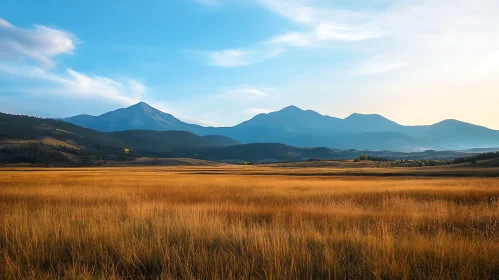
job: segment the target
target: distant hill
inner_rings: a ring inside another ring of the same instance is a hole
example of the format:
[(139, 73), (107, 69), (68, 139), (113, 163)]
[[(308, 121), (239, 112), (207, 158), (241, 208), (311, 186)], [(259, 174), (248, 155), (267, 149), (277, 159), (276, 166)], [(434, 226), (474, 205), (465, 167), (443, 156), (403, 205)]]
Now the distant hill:
[[(71, 123), (50, 119), (44, 119), (26, 116), (19, 116), (0, 113), (0, 163), (13, 163), (17, 162), (38, 163), (64, 163), (80, 165), (86, 160), (128, 160), (133, 156), (151, 155), (161, 157), (173, 157), (172, 150), (177, 149), (194, 149), (220, 147), (241, 144), (237, 141), (223, 136), (200, 136), (184, 131), (145, 131), (141, 130), (113, 132), (105, 133), (90, 129), (80, 127)], [(124, 152), (126, 147), (130, 153)]]
[(466, 150), (468, 152), (480, 153), (495, 152), (499, 151), (499, 148), (475, 148)]
[(197, 149), (204, 148), (223, 147), (240, 144), (239, 142), (224, 136), (199, 136), (186, 131), (161, 131), (139, 130), (129, 130), (126, 131), (107, 133), (125, 143), (126, 147), (137, 153), (142, 152), (141, 154), (154, 154), (159, 156), (169, 154), (173, 156), (172, 150), (177, 149)]
[(436, 124), (427, 126), (408, 126), (402, 127), (397, 131), (407, 135), (421, 139), (424, 139), (432, 148), (441, 149), (455, 149), (462, 150), (476, 148), (486, 148), (499, 146), (499, 131), (489, 129), (485, 127), (463, 122), (456, 120), (445, 120)]
[(476, 148), (499, 147), (499, 131), (455, 120), (447, 120), (430, 126), (403, 126), (380, 115), (353, 114), (344, 119), (323, 115), (311, 110), (303, 110), (295, 106), (290, 106), (278, 111), (265, 114), (260, 114), (247, 121), (232, 127), (205, 127), (183, 122), (142, 102), (130, 107), (113, 111), (99, 116), (82, 115), (64, 119), (64, 121), (105, 132), (128, 130), (154, 130), (161, 131), (184, 130), (200, 135), (219, 135), (228, 137), (243, 143), (280, 143), (291, 146), (302, 147), (316, 147), (321, 146), (336, 149), (359, 149), (405, 151), (421, 151), (429, 149), (448, 150), (462, 150)]
[(307, 161), (311, 159), (318, 160), (344, 160), (358, 158), (360, 155), (365, 154), (376, 157), (380, 157), (392, 160), (431, 160), (435, 159), (444, 160), (450, 160), (461, 157), (467, 157), (476, 155), (477, 153), (462, 152), (454, 151), (428, 151), (408, 153), (385, 151), (336, 150), (323, 147), (311, 148), (300, 148), (277, 143), (256, 143), (252, 144), (246, 144), (223, 147), (204, 148), (196, 149), (173, 149), (173, 154), (178, 157), (193, 158), (222, 162), (235, 163), (248, 161), (256, 163), (293, 162)]

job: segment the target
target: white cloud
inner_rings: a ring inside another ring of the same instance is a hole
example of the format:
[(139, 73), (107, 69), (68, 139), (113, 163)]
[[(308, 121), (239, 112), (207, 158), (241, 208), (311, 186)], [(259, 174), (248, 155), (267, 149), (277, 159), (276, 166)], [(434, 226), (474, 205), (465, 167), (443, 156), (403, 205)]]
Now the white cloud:
[(406, 65), (404, 62), (392, 55), (378, 55), (362, 63), (355, 68), (351, 73), (355, 75), (366, 75), (379, 74), (389, 72), (400, 68)]
[(289, 45), (297, 47), (307, 47), (316, 46), (316, 42), (315, 41), (311, 36), (311, 34), (302, 32), (290, 32), (285, 34), (277, 36), (269, 41), (271, 43), (278, 44), (282, 44)]
[(130, 90), (130, 91), (134, 96), (139, 97), (143, 95), (146, 92), (147, 88), (146, 86), (139, 82), (135, 80), (131, 79), (127, 79), (128, 86)]
[(54, 64), (52, 57), (65, 53), (72, 53), (75, 48), (75, 44), (78, 39), (72, 34), (59, 30), (35, 24), (33, 29), (22, 29), (14, 26), (5, 20), (0, 18), (0, 57), (12, 60), (19, 60), (25, 58), (30, 58), (40, 63), (45, 67), (52, 67)]
[(378, 74), (387, 72), (403, 67), (404, 65), (403, 63), (381, 64), (372, 64), (371, 62), (367, 62), (359, 66), (359, 67), (355, 73), (361, 75)]
[(336, 24), (320, 23), (316, 28), (315, 32), (316, 38), (320, 41), (330, 41), (328, 40), (337, 41), (355, 42), (362, 41), (377, 38), (384, 36), (383, 32), (371, 30), (368, 28), (362, 26), (360, 27), (353, 27), (337, 25)]
[(273, 12), (294, 22), (307, 25), (316, 26), (321, 23), (332, 22), (341, 22), (355, 24), (363, 23), (373, 17), (373, 13), (362, 11), (354, 11), (339, 9), (331, 7), (332, 1), (319, 1), (297, 0), (258, 0), (258, 2)]
[(254, 115), (263, 114), (267, 114), (271, 112), (272, 112), (272, 110), (261, 108), (248, 108), (243, 111), (243, 113), (246, 115)]
[(307, 1), (287, 0), (259, 0), (258, 2), (272, 11), (292, 21), (302, 25), (308, 31), (300, 32), (290, 32), (282, 34), (263, 42), (259, 43), (252, 47), (244, 49), (231, 49), (211, 52), (209, 57), (210, 59), (210, 64), (225, 67), (237, 67), (250, 65), (276, 56), (286, 51), (285, 47), (291, 46), (298, 47), (318, 47), (323, 45), (328, 42), (357, 42), (374, 39), (385, 36), (385, 34), (370, 22), (375, 16), (369, 13), (347, 11), (328, 8), (318, 7), (311, 6)]
[(238, 88), (227, 90), (226, 94), (232, 97), (239, 98), (244, 98), (245, 96), (256, 97), (264, 97), (268, 96), (268, 94), (260, 90), (254, 88), (246, 87), (241, 87), (243, 88)]
[(22, 66), (16, 66), (5, 64), (0, 64), (0, 72), (11, 75), (15, 78), (19, 78), (23, 79), (24, 85), (16, 90), (34, 94), (42, 94), (46, 95), (55, 94), (80, 98), (105, 99), (121, 105), (130, 105), (140, 102), (140, 96), (146, 91), (146, 87), (138, 81), (131, 79), (123, 79), (120, 81), (105, 77), (94, 75), (88, 75), (69, 69), (61, 73), (55, 73), (39, 67), (26, 65)]
[[(273, 37), (267, 42), (282, 47), (290, 46), (304, 48), (325, 46), (341, 43), (357, 55), (366, 56), (365, 61), (360, 63), (352, 73), (357, 74), (374, 74), (392, 71), (406, 66), (420, 71), (437, 75), (448, 72), (462, 71), (462, 76), (467, 70), (476, 69), (475, 74), (490, 70), (495, 67), (493, 62), (484, 62), (484, 57), (499, 49), (499, 36), (497, 11), (499, 11), (499, 2), (492, 0), (469, 1), (465, 0), (410, 0), (397, 2), (380, 11), (357, 11), (332, 8), (332, 1), (318, 0), (313, 2), (305, 0), (259, 0), (259, 3), (273, 12), (299, 25), (307, 31), (290, 32)], [(398, 57), (393, 57), (394, 52)]]
[(214, 51), (209, 54), (209, 58), (210, 64), (223, 67), (236, 67), (245, 66), (260, 62), (274, 57), (279, 55), (284, 52), (284, 48), (278, 48), (265, 46), (261, 46), (255, 48), (251, 50), (241, 49), (231, 49), (219, 51)]
[[(467, 77), (483, 57), (499, 49), (499, 32), (496, 27), (499, 23), (497, 16), (499, 9), (499, 2), (488, 0), (467, 1), (463, 0), (443, 0), (437, 1), (427, 0), (429, 1), (411, 2), (404, 5), (398, 5), (380, 15), (371, 23), (388, 35), (386, 39), (380, 41), (378, 46), (371, 49), (372, 57), (368, 61), (375, 59), (381, 55), (388, 58), (383, 64), (397, 66), (401, 64), (407, 65), (412, 75), (431, 76), (430, 79), (446, 82), (458, 81)], [(397, 58), (394, 62), (390, 55), (382, 54), (396, 54)]]
[(310, 1), (300, 0), (260, 0), (259, 2), (273, 12), (301, 25), (308, 30), (304, 32), (292, 32), (277, 36), (270, 41), (277, 43), (286, 43), (293, 46), (304, 47), (317, 46), (329, 41), (352, 42), (364, 41), (385, 36), (385, 34), (375, 26), (371, 24), (376, 14), (365, 12), (350, 11), (331, 8), (325, 1), (319, 3), (315, 2), (316, 6), (311, 5)]
[[(15, 27), (5, 20), (0, 19), (0, 73), (11, 76), (12, 79), (22, 81), (21, 85), (16, 86), (16, 91), (41, 95), (56, 94), (81, 98), (103, 99), (123, 105), (128, 105), (137, 103), (147, 90), (146, 86), (136, 80), (128, 78), (112, 79), (104, 76), (84, 74), (69, 68), (62, 72), (48, 69), (54, 65), (53, 58), (64, 53), (72, 53), (75, 49), (76, 36), (66, 32), (39, 25), (34, 25), (34, 29), (23, 29)], [(42, 67), (36, 66), (30, 62), (24, 61), (25, 58), (32, 59), (40, 63)]]
[(257, 88), (244, 85), (244, 86), (229, 88), (225, 90), (222, 93), (212, 96), (220, 100), (227, 101), (234, 103), (244, 103), (246, 107), (250, 103), (261, 102), (262, 99), (275, 98), (275, 97), (268, 93), (273, 91), (269, 88), (261, 89), (257, 89)]

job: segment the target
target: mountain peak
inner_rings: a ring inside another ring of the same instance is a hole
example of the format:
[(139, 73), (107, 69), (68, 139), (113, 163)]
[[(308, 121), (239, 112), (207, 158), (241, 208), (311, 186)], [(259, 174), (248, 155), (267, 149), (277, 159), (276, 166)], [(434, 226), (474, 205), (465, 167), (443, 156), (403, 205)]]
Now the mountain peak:
[(304, 111), (300, 108), (296, 106), (292, 105), (291, 105), (289, 106), (288, 106), (280, 110), (280, 112), (301, 112)]
[(351, 129), (355, 131), (368, 132), (397, 132), (401, 129), (400, 125), (378, 114), (366, 114), (354, 113), (349, 116), (343, 120), (349, 127)]
[(127, 108), (153, 108), (153, 107), (146, 103), (142, 101), (129, 107)]
[(163, 114), (170, 115), (155, 108), (144, 102), (140, 102), (136, 104), (124, 109), (123, 110), (130, 113), (132, 112), (138, 114), (152, 115)]
[(354, 113), (352, 114), (345, 119), (353, 119), (366, 118), (370, 117), (379, 118), (387, 119), (386, 118), (378, 114), (368, 114)]
[(454, 119), (446, 119), (444, 120), (439, 122), (431, 126), (434, 126), (441, 127), (448, 126), (446, 127), (452, 126), (456, 127), (457, 126), (465, 127), (467, 126), (478, 127), (482, 127), (480, 126), (465, 122)]
[(144, 102), (140, 102), (125, 108), (123, 108), (108, 112), (97, 117), (87, 116), (79, 116), (72, 118), (67, 118), (66, 121), (85, 127), (105, 132), (129, 130), (156, 130), (160, 131), (165, 130), (182, 130), (198, 132), (200, 126), (182, 122), (171, 115), (163, 112), (155, 108)]
[(446, 119), (444, 120), (443, 120), (437, 123), (437, 124), (452, 123), (464, 123), (455, 119)]

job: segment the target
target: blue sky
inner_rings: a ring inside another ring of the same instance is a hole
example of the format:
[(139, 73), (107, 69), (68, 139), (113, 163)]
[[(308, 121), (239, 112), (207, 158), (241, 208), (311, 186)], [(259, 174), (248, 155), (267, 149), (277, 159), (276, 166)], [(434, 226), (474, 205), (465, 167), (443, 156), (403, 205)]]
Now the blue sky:
[(499, 129), (499, 23), (499, 2), (494, 0), (433, 0), (419, 1), (365, 0), (341, 1), (313, 0), (195, 0), (141, 1), (123, 0), (51, 1), (3, 0), (0, 5), (0, 111), (46, 117), (62, 117), (85, 113), (97, 115), (118, 108), (144, 101), (185, 121), (214, 126), (234, 125), (259, 113), (277, 110), (291, 104), (332, 116), (345, 117), (353, 113), (378, 113), (402, 124), (410, 125), (435, 123), (444, 119), (453, 118)]

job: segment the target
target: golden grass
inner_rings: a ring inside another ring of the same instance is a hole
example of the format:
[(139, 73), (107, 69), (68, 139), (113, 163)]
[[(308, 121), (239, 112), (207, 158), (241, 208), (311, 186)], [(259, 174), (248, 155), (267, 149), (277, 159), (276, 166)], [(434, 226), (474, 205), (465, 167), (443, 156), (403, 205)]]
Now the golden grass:
[(54, 138), (48, 137), (44, 137), (41, 142), (46, 145), (58, 146), (62, 146), (65, 147), (79, 150), (81, 148), (74, 145)]
[(495, 279), (499, 278), (499, 178), (444, 178), (302, 177), (271, 175), (264, 176), (237, 174), (249, 169), (233, 168), (234, 174), (201, 174), (216, 170), (203, 168), (142, 168), (90, 169), (36, 172), (24, 170), (0, 172), (0, 279), (91, 279), (152, 278), (175, 279), (254, 279), (258, 278), (279, 279)]

